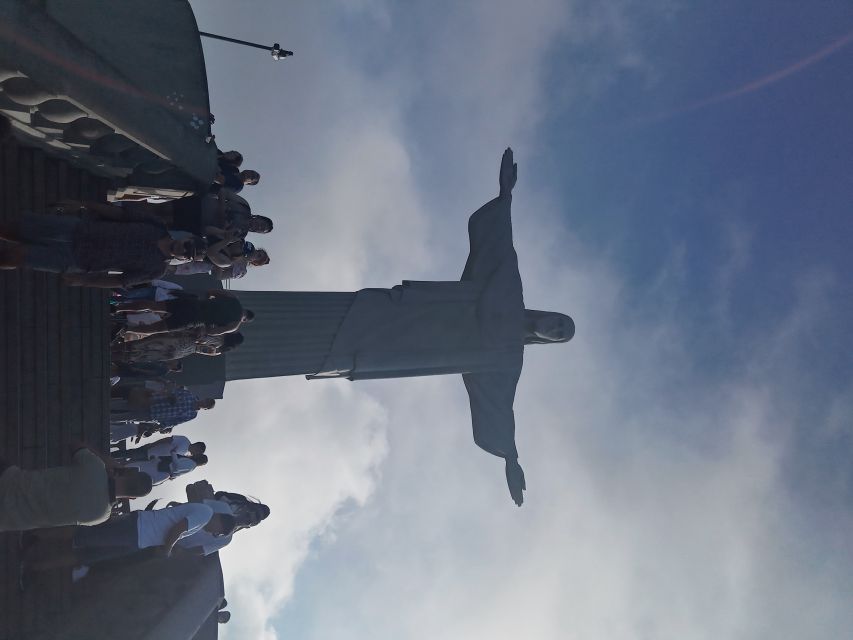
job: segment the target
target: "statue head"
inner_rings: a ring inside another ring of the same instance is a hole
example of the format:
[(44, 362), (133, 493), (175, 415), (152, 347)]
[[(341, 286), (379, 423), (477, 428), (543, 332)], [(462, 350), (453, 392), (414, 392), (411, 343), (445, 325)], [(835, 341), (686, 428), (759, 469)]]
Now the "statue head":
[(575, 332), (575, 324), (571, 317), (561, 313), (525, 309), (524, 344), (545, 344), (565, 342), (571, 340)]

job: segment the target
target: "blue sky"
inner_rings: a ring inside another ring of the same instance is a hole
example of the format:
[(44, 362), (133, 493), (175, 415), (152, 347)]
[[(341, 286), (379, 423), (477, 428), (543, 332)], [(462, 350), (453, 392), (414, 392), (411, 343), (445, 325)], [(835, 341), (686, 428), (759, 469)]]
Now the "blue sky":
[[(844, 116), (853, 104), (853, 87), (848, 83), (852, 55), (849, 48), (771, 86), (702, 109), (653, 120), (657, 116), (741, 86), (790, 65), (849, 33), (853, 12), (843, 3), (822, 3), (820, 12), (795, 3), (752, 3), (748, 12), (739, 3), (715, 3), (712, 11), (682, 10), (670, 22), (648, 26), (642, 46), (652, 78), (629, 72), (598, 95), (551, 114), (543, 129), (545, 180), (560, 185), (576, 211), (567, 213), (571, 224), (584, 241), (612, 251), (639, 287), (657, 272), (671, 245), (684, 242), (689, 255), (691, 306), (707, 302), (709, 273), (726, 250), (726, 225), (738, 225), (751, 235), (750, 259), (735, 306), (746, 329), (762, 328), (768, 317), (790, 303), (790, 284), (803, 269), (820, 268), (847, 273), (853, 264), (849, 248), (851, 184), (849, 167), (853, 158), (853, 130)], [(571, 77), (571, 60), (584, 54), (574, 46), (554, 56), (550, 78), (555, 100)]]
[(395, 3), (372, 0), (289, 4), (193, 2), (202, 29), (294, 48), (296, 57), (275, 64), (253, 51), (205, 42), (217, 140), (222, 148), (239, 148), (264, 177), (246, 193), (256, 210), (276, 218), (276, 232), (265, 241), (274, 261), (238, 284), (239, 288), (352, 290), (413, 279), (457, 279), (467, 254), (466, 216), (496, 193), (499, 154), (508, 143), (515, 149), (520, 172), (513, 207), (515, 237), (528, 307), (564, 310), (575, 318), (579, 331), (569, 346), (529, 348), (516, 402), (517, 438), (530, 490), (520, 511), (509, 502), (500, 463), (471, 444), (465, 392), (455, 378), (351, 384), (293, 379), (232, 384), (217, 410), (189, 427), (210, 444), (213, 484), (261, 496), (274, 508), (269, 521), (238, 538), (223, 555), (233, 616), (228, 637), (367, 638), (835, 638), (850, 635), (853, 580), (853, 421), (851, 204), (853, 200), (852, 43), (769, 85), (690, 109), (808, 59), (853, 32), (853, 8), (846, 2), (724, 2), (700, 7), (675, 1)]

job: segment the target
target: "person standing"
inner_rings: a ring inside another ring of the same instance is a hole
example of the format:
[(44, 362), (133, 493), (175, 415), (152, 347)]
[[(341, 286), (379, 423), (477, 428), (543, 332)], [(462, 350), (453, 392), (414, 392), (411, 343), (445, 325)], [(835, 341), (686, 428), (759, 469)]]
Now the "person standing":
[(159, 439), (142, 446), (114, 453), (112, 457), (118, 461), (142, 461), (161, 456), (170, 456), (174, 453), (178, 455), (200, 455), (206, 452), (206, 444), (202, 442), (193, 443), (184, 435), (175, 435)]
[(183, 455), (173, 452), (168, 455), (154, 455), (145, 460), (127, 462), (124, 466), (134, 468), (150, 476), (154, 485), (161, 484), (166, 481), (188, 473), (208, 463), (208, 457), (202, 453)]
[(166, 314), (163, 320), (135, 327), (123, 333), (125, 340), (136, 339), (157, 334), (198, 329), (204, 329), (197, 334), (214, 336), (234, 332), (244, 323), (250, 323), (254, 318), (254, 313), (248, 309), (244, 309), (239, 300), (231, 292), (220, 290), (211, 290), (202, 298), (195, 296), (187, 296), (163, 302), (138, 302), (123, 308), (132, 311), (150, 311), (160, 314)]
[(153, 485), (151, 478), (137, 469), (122, 469), (111, 459), (82, 444), (74, 445), (70, 464), (41, 470), (26, 470), (0, 461), (0, 531), (14, 531), (70, 525), (94, 525), (108, 520), (115, 499), (141, 497), (149, 494)]
[(182, 386), (156, 390), (134, 387), (129, 390), (127, 398), (114, 398), (111, 418), (115, 421), (126, 420), (144, 423), (155, 422), (158, 430), (170, 429), (177, 425), (195, 419), (199, 410), (209, 410), (215, 406), (215, 400), (210, 398), (200, 399), (196, 394)]
[(216, 537), (204, 530), (199, 531), (192, 535), (181, 539), (177, 545), (184, 551), (196, 555), (209, 555), (227, 546), (231, 541), (233, 534), (242, 529), (247, 529), (258, 525), (270, 515), (270, 508), (265, 504), (237, 493), (219, 491), (214, 494), (213, 498), (205, 498), (200, 501), (210, 507), (217, 513), (231, 514), (236, 518), (234, 530), (229, 536)]
[(171, 259), (191, 260), (202, 255), (206, 246), (203, 239), (193, 236), (174, 239), (161, 219), (146, 213), (134, 213), (113, 205), (93, 202), (72, 204), (82, 216), (50, 213), (27, 213), (19, 220), (0, 224), (0, 261), (0, 269), (26, 268), (62, 274), (67, 285), (108, 288), (119, 288), (152, 281), (163, 276)]
[(70, 542), (70, 546), (36, 544), (28, 548), (24, 558), (23, 569), (43, 570), (66, 566), (87, 565), (135, 554), (151, 548), (164, 557), (171, 556), (173, 549), (180, 539), (205, 529), (214, 537), (227, 536), (234, 530), (235, 517), (225, 514), (215, 514), (209, 506), (195, 502), (146, 511), (136, 511), (114, 517), (103, 523), (92, 527), (79, 527), (62, 531), (63, 537)]

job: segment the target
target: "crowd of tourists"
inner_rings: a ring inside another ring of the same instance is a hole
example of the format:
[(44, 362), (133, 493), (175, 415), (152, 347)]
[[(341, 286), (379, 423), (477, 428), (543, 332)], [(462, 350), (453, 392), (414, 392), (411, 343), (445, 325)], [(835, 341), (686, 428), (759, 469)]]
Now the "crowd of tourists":
[(82, 443), (73, 445), (69, 465), (39, 470), (26, 470), (0, 461), (0, 531), (22, 531), (22, 574), (58, 566), (85, 567), (121, 556), (143, 553), (168, 557), (178, 554), (209, 555), (228, 545), (236, 532), (257, 525), (270, 514), (267, 505), (238, 493), (215, 491), (205, 483), (197, 483), (187, 502), (130, 510), (128, 500), (148, 496), (154, 487), (194, 472), (208, 463), (208, 445), (174, 432), (201, 412), (215, 409), (215, 402), (176, 382), (174, 376), (182, 370), (182, 359), (195, 355), (218, 357), (243, 343), (240, 327), (255, 317), (231, 292), (221, 289), (192, 293), (170, 279), (174, 276), (207, 273), (221, 280), (244, 277), (250, 269), (269, 264), (270, 256), (247, 237), (272, 232), (272, 219), (254, 213), (239, 191), (261, 179), (257, 171), (240, 169), (244, 158), (236, 150), (218, 154), (218, 172), (206, 192), (163, 203), (136, 201), (115, 203), (63, 201), (37, 212), (26, 212), (17, 221), (0, 223), (0, 269), (25, 268), (56, 273), (69, 285), (109, 288), (112, 323), (110, 387), (110, 453), (102, 453)]
[[(150, 283), (170, 274), (210, 273), (221, 279), (243, 277), (250, 267), (268, 265), (270, 258), (265, 251), (246, 238), (249, 233), (269, 233), (274, 225), (268, 217), (253, 214), (247, 201), (225, 184), (243, 159), (238, 153), (231, 151), (219, 155), (219, 173), (207, 192), (163, 203), (137, 202), (104, 203), (98, 202), (62, 201), (41, 212), (28, 212), (17, 220), (0, 225), (0, 269), (26, 268), (60, 274), (67, 284), (115, 289)], [(258, 172), (243, 172), (247, 185), (260, 178)]]

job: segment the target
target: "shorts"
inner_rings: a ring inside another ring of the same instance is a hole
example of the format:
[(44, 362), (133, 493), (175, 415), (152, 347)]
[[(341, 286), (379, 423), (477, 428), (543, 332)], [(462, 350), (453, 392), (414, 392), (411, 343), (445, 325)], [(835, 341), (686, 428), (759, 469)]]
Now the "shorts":
[(37, 213), (26, 213), (21, 217), (19, 237), (27, 245), (24, 266), (35, 270), (56, 273), (81, 272), (74, 253), (74, 238), (81, 219), (74, 216)]

